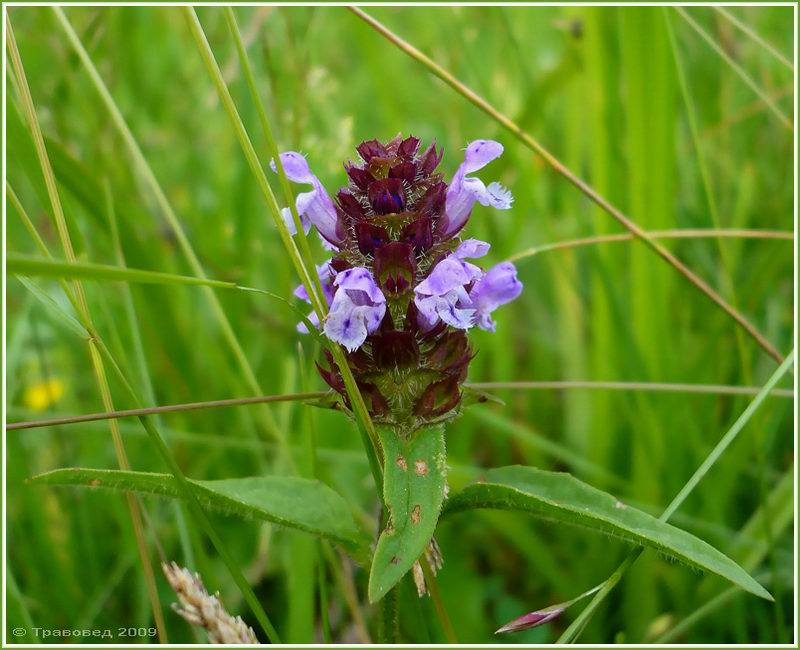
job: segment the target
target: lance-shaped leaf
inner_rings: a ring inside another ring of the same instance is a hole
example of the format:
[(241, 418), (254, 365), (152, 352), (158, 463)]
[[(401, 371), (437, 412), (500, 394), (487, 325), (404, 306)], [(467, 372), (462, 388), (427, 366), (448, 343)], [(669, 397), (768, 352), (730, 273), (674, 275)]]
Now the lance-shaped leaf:
[(446, 457), (443, 425), (418, 430), (407, 439), (387, 427), (379, 430), (385, 461), (384, 476), (384, 498), (389, 514), (387, 523), (378, 541), (370, 572), (368, 594), (370, 602), (377, 602), (407, 573), (426, 548), (434, 533), (443, 502), (446, 477)]
[[(355, 555), (357, 559), (364, 559), (367, 539), (356, 525), (346, 501), (335, 491), (319, 481), (293, 477), (265, 476), (208, 481), (190, 480), (198, 499), (203, 507), (237, 517), (267, 521), (320, 536), (341, 544)], [(33, 483), (50, 485), (101, 488), (161, 496), (171, 498), (180, 498), (180, 493), (171, 475), (128, 471), (75, 468), (65, 468), (42, 474), (30, 479)]]
[(484, 481), (467, 487), (447, 501), (446, 514), (477, 508), (489, 508), (524, 511), (545, 519), (589, 528), (634, 544), (652, 548), (665, 555), (696, 568), (722, 577), (745, 590), (762, 598), (772, 600), (770, 594), (743, 569), (732, 560), (705, 542), (691, 534), (621, 502), (611, 495), (588, 485), (565, 473), (551, 472), (523, 466), (511, 466), (488, 470)]

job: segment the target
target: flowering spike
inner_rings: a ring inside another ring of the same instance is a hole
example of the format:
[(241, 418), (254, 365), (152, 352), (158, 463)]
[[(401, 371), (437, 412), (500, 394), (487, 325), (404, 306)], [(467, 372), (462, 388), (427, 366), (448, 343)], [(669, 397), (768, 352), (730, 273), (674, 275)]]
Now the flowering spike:
[[(474, 326), (494, 331), (493, 311), (518, 296), (522, 286), (511, 263), (501, 263), (487, 272), (473, 261), (487, 255), (490, 244), (474, 239), (461, 239), (456, 235), (463, 229), (475, 202), (504, 209), (510, 207), (512, 196), (497, 183), (487, 186), (471, 175), (502, 154), (503, 146), (487, 139), (471, 142), (449, 186), (437, 170), (443, 154), (434, 144), (422, 149), (419, 138), (398, 136), (388, 141), (369, 140), (358, 145), (357, 161), (344, 164), (349, 182), (332, 201), (302, 155), (291, 151), (280, 155), (290, 181), (311, 185), (313, 190), (299, 196), (296, 204), (304, 227), (315, 226), (327, 244), (337, 247), (333, 259), (317, 268), (329, 310), (321, 325), (313, 314), (308, 319), (330, 339), (346, 347), (348, 363), (375, 423), (409, 433), (457, 414), (470, 360), (475, 356), (465, 332)], [(339, 367), (329, 358), (327, 367), (318, 366), (324, 381), (340, 394), (345, 408), (350, 409)], [(297, 298), (307, 301), (305, 290), (298, 287)]]

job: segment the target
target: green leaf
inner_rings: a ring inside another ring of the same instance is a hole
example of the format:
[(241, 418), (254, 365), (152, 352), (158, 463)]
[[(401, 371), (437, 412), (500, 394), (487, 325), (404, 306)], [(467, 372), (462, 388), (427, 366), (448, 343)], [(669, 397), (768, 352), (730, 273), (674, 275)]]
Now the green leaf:
[(79, 278), (155, 284), (199, 285), (223, 288), (237, 288), (236, 283), (180, 275), (93, 263), (72, 263), (62, 260), (58, 260), (13, 253), (7, 255), (7, 271), (20, 276), (41, 276), (61, 278)]
[(762, 598), (772, 600), (770, 594), (735, 562), (699, 538), (621, 502), (611, 495), (590, 486), (565, 473), (551, 472), (523, 466), (509, 466), (486, 471), (484, 482), (468, 486), (449, 500), (446, 507), (446, 514), (477, 508), (488, 508), (525, 511), (545, 519), (593, 529), (631, 543), (655, 549), (665, 555), (696, 568), (715, 574)]
[[(260, 519), (320, 536), (342, 544), (359, 559), (364, 558), (368, 541), (356, 525), (347, 503), (338, 493), (319, 481), (293, 477), (266, 476), (208, 481), (189, 480), (201, 505), (206, 508), (237, 517)], [(171, 498), (180, 498), (179, 490), (172, 475), (140, 472), (78, 468), (63, 468), (32, 477), (31, 482), (38, 484), (100, 488), (155, 495)]]
[(433, 535), (441, 511), (445, 488), (446, 460), (444, 426), (438, 425), (417, 431), (407, 439), (391, 429), (382, 427), (379, 431), (384, 457), (384, 498), (389, 514), (387, 524), (379, 538), (370, 572), (368, 594), (370, 602), (378, 602), (407, 573), (425, 550)]

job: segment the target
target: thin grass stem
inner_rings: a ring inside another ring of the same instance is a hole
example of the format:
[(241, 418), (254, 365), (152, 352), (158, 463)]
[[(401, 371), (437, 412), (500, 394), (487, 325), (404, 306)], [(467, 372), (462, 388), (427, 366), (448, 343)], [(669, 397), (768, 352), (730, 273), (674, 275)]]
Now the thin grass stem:
[[(228, 89), (198, 18), (193, 8), (187, 6), (182, 8), (204, 63), (217, 89), (221, 101), (228, 115), (249, 165), (266, 200), (274, 221), (284, 245), (322, 323), (328, 309), (315, 293), (310, 271), (304, 264), (299, 252), (284, 223), (274, 194)], [(378, 438), (365, 404), (340, 346), (331, 344), (330, 349), (340, 370), (358, 422), (366, 452), (368, 456), (377, 494), (382, 498), (382, 471)]]
[(681, 7), (674, 7), (674, 9), (684, 20), (731, 68), (745, 83), (766, 105), (782, 124), (790, 130), (793, 130), (793, 124), (791, 119), (783, 113), (766, 92), (762, 90), (752, 78), (691, 16)]
[[(267, 147), (274, 162), (284, 196), (291, 214), (296, 231), (295, 236), (300, 243), (300, 252), (307, 270), (314, 269), (313, 258), (306, 234), (303, 227), (289, 182), (284, 170), (280, 155), (264, 105), (261, 100), (243, 40), (232, 7), (225, 7), (224, 12), (228, 26), (234, 41), (247, 85), (256, 108), (262, 130), (267, 143)], [(324, 294), (318, 274), (309, 272), (310, 277), (319, 305), (324, 306)]]
[[(51, 7), (58, 22), (76, 53), (129, 151), (135, 166), (150, 189), (161, 211), (175, 236), (179, 246), (193, 273), (200, 278), (207, 279), (205, 272), (179, 220), (127, 123), (83, 45), (63, 11), (60, 7)], [(246, 355), (217, 297), (211, 288), (203, 288), (204, 292), (222, 332), (223, 338), (232, 352), (250, 390), (255, 393), (263, 393), (259, 383)], [(269, 410), (261, 409), (260, 413), (264, 427), (281, 445), (285, 450), (286, 444)]]
[(420, 562), (427, 586), (434, 604), (436, 613), (444, 631), (447, 643), (453, 645), (458, 644), (458, 640), (452, 623), (443, 602), (436, 577), (424, 557)]
[[(464, 385), (480, 390), (603, 390), (626, 391), (665, 392), (727, 395), (756, 395), (761, 391), (759, 387), (708, 384), (671, 383), (625, 382), (589, 381), (545, 381), (527, 382), (479, 382)], [(775, 397), (790, 398), (794, 397), (794, 391), (790, 389), (775, 389), (771, 394)]]
[[(314, 400), (329, 395), (327, 391), (312, 391), (301, 393), (215, 400), (102, 412), (73, 416), (8, 423), (6, 427), (8, 431), (90, 422), (103, 420), (225, 407), (243, 406), (273, 402)], [(684, 384), (629, 382), (553, 381), (541, 381), (539, 382), (482, 382), (465, 384), (465, 386), (481, 390), (600, 390), (662, 392), (719, 395), (756, 395), (760, 391), (759, 387), (704, 384)], [(790, 399), (795, 395), (792, 389), (774, 389), (770, 396)]]
[(635, 237), (670, 265), (721, 309), (751, 336), (763, 350), (780, 364), (784, 359), (775, 346), (743, 315), (735, 309), (715, 290), (658, 241), (648, 236), (646, 231), (585, 181), (570, 170), (546, 148), (513, 121), (469, 88), (448, 71), (412, 45), (398, 36), (384, 25), (357, 7), (348, 7), (348, 9), (388, 40), (423, 66), (507, 130), (524, 145), (542, 158), (545, 162), (623, 226)]
[[(794, 241), (793, 231), (770, 230), (709, 228), (707, 229), (682, 229), (647, 231), (647, 235), (654, 239), (704, 239), (723, 238)], [(574, 249), (587, 246), (636, 240), (632, 233), (618, 233), (616, 234), (593, 236), (544, 244), (528, 248), (509, 257), (507, 261), (516, 261), (532, 257), (545, 252)]]
[(216, 400), (163, 406), (138, 408), (95, 413), (84, 415), (7, 424), (7, 430), (17, 430), (111, 419), (133, 417), (225, 407), (261, 404), (277, 402), (300, 401), (318, 399), (329, 393), (318, 391), (283, 395), (274, 395)]
[[(58, 192), (55, 176), (48, 154), (25, 72), (15, 38), (10, 18), (7, 13), (6, 18), (7, 45), (24, 113), (30, 130), (45, 183), (60, 242), (67, 258), (72, 263), (77, 261)], [(168, 643), (165, 621), (159, 598), (154, 574), (145, 539), (141, 505), (134, 493), (127, 493), (126, 498), (143, 573), (143, 577), (160, 643)], [(98, 352), (96, 341), (93, 337), (89, 342), (89, 350), (95, 376), (105, 409), (109, 411), (115, 410), (102, 359)], [(79, 280), (75, 280), (72, 289), (79, 316), (87, 330), (92, 334), (95, 330), (83, 288)], [(119, 469), (129, 470), (130, 466), (123, 440), (116, 421), (108, 420)], [(44, 245), (41, 238), (36, 239)]]
[(794, 64), (774, 46), (767, 41), (748, 25), (740, 20), (724, 7), (720, 6), (711, 6), (713, 10), (730, 22), (760, 46), (779, 62), (793, 72), (794, 68)]

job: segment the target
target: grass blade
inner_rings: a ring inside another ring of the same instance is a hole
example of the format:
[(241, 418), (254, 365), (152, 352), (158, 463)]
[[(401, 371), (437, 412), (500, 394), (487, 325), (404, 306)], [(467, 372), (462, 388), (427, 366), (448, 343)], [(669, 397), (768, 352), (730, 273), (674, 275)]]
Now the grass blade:
[(769, 109), (787, 129), (793, 130), (793, 124), (790, 118), (783, 113), (768, 94), (764, 92), (746, 71), (737, 63), (732, 58), (683, 8), (675, 6), (674, 9), (695, 32), (715, 51), (764, 103)]
[[(206, 278), (204, 270), (180, 222), (128, 125), (87, 52), (63, 11), (60, 7), (51, 7), (57, 20), (84, 67), (108, 112), (114, 125), (124, 140), (136, 168), (153, 194), (157, 204), (174, 234), (181, 250), (194, 274), (200, 278)], [(225, 341), (232, 352), (248, 386), (255, 393), (260, 394), (264, 392), (261, 387), (246, 355), (217, 297), (211, 288), (205, 288), (204, 292), (220, 327)], [(282, 450), (286, 453), (287, 445), (283, 432), (278, 428), (269, 411), (261, 409), (261, 413), (264, 426), (281, 446)]]
[(713, 6), (712, 9), (725, 18), (764, 49), (784, 66), (793, 71), (794, 69), (792, 62), (748, 25), (737, 18), (728, 10), (720, 6)]
[[(654, 239), (695, 239), (718, 238), (733, 238), (794, 241), (794, 234), (790, 231), (781, 231), (742, 229), (730, 229), (714, 228), (712, 229), (681, 229), (656, 231), (652, 230), (647, 231), (648, 236)], [(507, 261), (517, 261), (538, 255), (545, 252), (560, 250), (569, 250), (586, 246), (635, 240), (635, 236), (630, 233), (620, 233), (618, 234), (593, 236), (539, 245), (526, 249), (508, 257)]]
[[(49, 158), (11, 23), (10, 16), (6, 13), (6, 25), (7, 45), (16, 81), (16, 87), (21, 99), (25, 115), (34, 143), (37, 156), (45, 182), (55, 224), (62, 247), (68, 260), (73, 263), (76, 258), (58, 191), (55, 176)], [(142, 568), (142, 574), (159, 640), (163, 643), (168, 643), (166, 628), (144, 533), (144, 525), (140, 506), (134, 495), (127, 494), (126, 499)], [(98, 351), (98, 341), (82, 285), (76, 280), (71, 288), (65, 285), (65, 290), (75, 306), (85, 328), (92, 335), (87, 339), (94, 375), (106, 410), (113, 410), (114, 406), (103, 363)], [(130, 468), (126, 450), (116, 422), (111, 420), (109, 424), (118, 465), (123, 471)], [(37, 244), (47, 249), (40, 237), (36, 237)], [(19, 213), (24, 216), (24, 209)]]
[(301, 401), (317, 399), (325, 396), (329, 393), (320, 391), (285, 395), (276, 395), (229, 399), (162, 406), (131, 409), (97, 413), (52, 419), (7, 424), (7, 430), (16, 430), (95, 421), (128, 417), (135, 417), (213, 408), (292, 401)]

